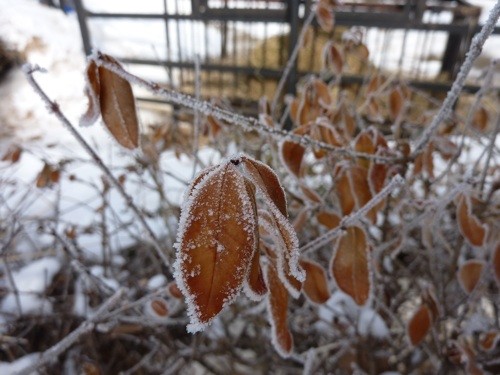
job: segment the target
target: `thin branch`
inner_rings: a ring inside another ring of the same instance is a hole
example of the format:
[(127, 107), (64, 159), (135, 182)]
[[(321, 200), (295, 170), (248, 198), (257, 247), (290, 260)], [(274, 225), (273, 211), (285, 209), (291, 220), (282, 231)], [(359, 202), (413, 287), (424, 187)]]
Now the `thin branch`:
[(460, 94), (470, 71), (475, 60), (480, 55), (483, 46), (485, 42), (492, 33), (500, 14), (500, 0), (498, 0), (493, 9), (491, 10), (487, 21), (479, 33), (473, 39), (469, 50), (457, 76), (438, 112), (431, 123), (426, 129), (416, 144), (412, 157), (417, 157), (428, 143), (442, 122), (448, 118), (452, 112), (452, 109)]
[(114, 176), (110, 170), (89, 144), (84, 139), (62, 112), (56, 102), (52, 101), (42, 89), (34, 78), (32, 73), (39, 72), (45, 72), (45, 70), (37, 66), (27, 64), (22, 68), (29, 83), (42, 100), (47, 106), (50, 112), (54, 114), (58, 119), (86, 151), (96, 164), (106, 176), (126, 202), (127, 206), (134, 212), (154, 247), (158, 256), (168, 268), (170, 263), (163, 251), (162, 247), (154, 232), (149, 225), (138, 207), (134, 204), (133, 200)]
[(396, 175), (384, 188), (361, 208), (357, 211), (343, 218), (339, 224), (339, 226), (327, 232), (321, 236), (301, 247), (298, 251), (302, 254), (316, 250), (329, 243), (345, 230), (345, 227), (352, 225), (359, 221), (364, 215), (372, 209), (395, 189), (404, 185), (406, 181), (400, 175)]
[(99, 52), (90, 57), (97, 65), (102, 66), (118, 75), (124, 79), (134, 84), (142, 87), (156, 95), (161, 96), (169, 102), (195, 110), (205, 115), (210, 115), (217, 119), (240, 127), (245, 131), (256, 131), (265, 135), (270, 135), (279, 140), (288, 140), (303, 145), (325, 150), (345, 156), (373, 160), (383, 163), (395, 163), (404, 159), (397, 157), (387, 157), (359, 152), (354, 152), (348, 148), (333, 146), (324, 142), (317, 141), (308, 136), (302, 135), (297, 135), (284, 130), (272, 128), (255, 118), (248, 117), (223, 109), (203, 100), (199, 100), (189, 95), (165, 88), (160, 87), (157, 83), (147, 81), (128, 72), (118, 65), (103, 60)]
[(487, 149), (487, 158), (483, 169), (482, 172), (480, 183), (480, 191), (483, 191), (489, 167), (490, 162), (492, 157), (496, 139), (498, 134), (500, 131), (500, 113), (498, 116), (497, 114), (497, 119), (495, 127), (492, 131), (490, 142)]
[(28, 375), (33, 373), (42, 367), (57, 359), (58, 356), (64, 352), (84, 335), (94, 329), (95, 323), (99, 321), (103, 315), (119, 302), (125, 291), (125, 288), (121, 288), (107, 300), (100, 307), (89, 319), (84, 322), (77, 328), (66, 336), (60, 341), (41, 354), (39, 359), (36, 363), (32, 364), (17, 372), (13, 375)]

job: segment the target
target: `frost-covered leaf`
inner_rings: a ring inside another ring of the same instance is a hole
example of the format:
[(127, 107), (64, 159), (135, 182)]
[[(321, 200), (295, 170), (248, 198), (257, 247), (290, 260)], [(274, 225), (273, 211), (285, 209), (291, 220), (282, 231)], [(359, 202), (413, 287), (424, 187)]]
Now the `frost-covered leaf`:
[(3, 161), (7, 161), (13, 164), (18, 162), (20, 159), (22, 153), (22, 149), (20, 146), (16, 145), (11, 145), (3, 155), (1, 159)]
[(262, 269), (260, 262), (260, 250), (256, 249), (251, 261), (250, 269), (245, 282), (245, 292), (248, 297), (253, 300), (257, 301), (261, 300), (263, 296), (267, 293), (267, 288), (264, 277)]
[(356, 203), (353, 191), (351, 186), (350, 175), (347, 164), (343, 163), (338, 163), (334, 171), (335, 181), (335, 188), (342, 212), (343, 215), (347, 215), (351, 213), (355, 207)]
[(475, 112), (473, 116), (472, 123), (473, 126), (477, 129), (481, 131), (484, 131), (488, 126), (489, 117), (488, 113), (484, 107), (480, 106)]
[(483, 269), (485, 265), (483, 261), (477, 260), (469, 260), (462, 264), (459, 269), (457, 275), (460, 285), (465, 292), (469, 294), (474, 290), (481, 277)]
[(42, 188), (50, 186), (53, 184), (58, 183), (60, 176), (60, 171), (52, 165), (45, 163), (43, 168), (39, 173), (36, 179), (36, 188)]
[(257, 226), (253, 193), (244, 178), (230, 161), (226, 161), (206, 175), (202, 177), (184, 204), (181, 214), (177, 240), (177, 258), (174, 266), (176, 281), (186, 300), (191, 321), (188, 330), (194, 332), (201, 330), (207, 324), (227, 305), (233, 301), (240, 291), (247, 274), (258, 243)]
[(359, 305), (364, 305), (369, 299), (371, 287), (369, 259), (369, 249), (365, 233), (360, 227), (354, 226), (346, 229), (345, 233), (338, 239), (331, 265), (331, 273), (339, 289), (347, 294)]
[(305, 148), (301, 145), (297, 143), (289, 141), (284, 141), (281, 145), (280, 150), (281, 158), (284, 164), (291, 173), (298, 177), (300, 176), (300, 172), (301, 168), (302, 160), (305, 152)]
[(335, 213), (327, 211), (322, 210), (322, 211), (317, 212), (316, 217), (319, 223), (325, 226), (326, 228), (331, 229), (336, 228), (340, 223), (340, 217)]
[(466, 195), (461, 195), (458, 199), (457, 209), (456, 213), (458, 224), (460, 231), (466, 240), (473, 246), (483, 246), (486, 240), (487, 230), (487, 225), (481, 223), (477, 217), (472, 212), (470, 197)]
[(323, 1), (318, 3), (316, 10), (316, 18), (321, 28), (326, 32), (330, 32), (333, 30), (334, 22), (334, 15), (333, 8)]
[[(104, 122), (111, 134), (119, 144), (128, 149), (133, 149), (138, 147), (139, 139), (139, 127), (136, 113), (134, 97), (130, 83), (112, 71), (103, 67), (99, 67), (99, 82), (100, 92), (99, 97), (101, 114)], [(110, 56), (104, 55), (101, 57), (107, 62), (115, 64), (119, 66), (118, 62)]]
[(178, 299), (183, 298), (183, 297), (182, 293), (174, 280), (167, 285), (167, 289), (170, 296), (171, 296)]
[(500, 283), (500, 242), (498, 242), (496, 246), (493, 250), (492, 259), (493, 272), (496, 280), (499, 285)]
[(414, 314), (408, 323), (407, 330), (410, 341), (413, 346), (416, 346), (422, 342), (426, 336), (430, 329), (432, 324), (432, 318), (430, 309), (425, 305), (421, 305), (418, 309)]
[(324, 203), (324, 202), (320, 195), (313, 190), (311, 189), (303, 183), (299, 183), (299, 187), (302, 192), (302, 194), (306, 199), (307, 200), (313, 203), (318, 204)]
[(148, 302), (152, 313), (153, 313), (159, 317), (162, 318), (166, 317), (169, 313), (169, 309), (167, 303), (164, 299), (160, 298), (156, 298)]
[(329, 42), (325, 44), (323, 51), (324, 68), (332, 70), (335, 75), (341, 75), (344, 63), (344, 59), (340, 50), (336, 46), (334, 42)]
[(280, 183), (276, 174), (270, 167), (263, 163), (243, 155), (240, 160), (241, 160), (242, 165), (250, 180), (255, 184), (259, 191), (266, 195), (285, 217), (288, 217), (286, 198), (284, 190)]
[(88, 104), (86, 112), (81, 116), (80, 121), (80, 126), (89, 126), (96, 122), (101, 114), (100, 105), (100, 93), (99, 70), (94, 60), (90, 60), (86, 68), (85, 77), (86, 82), (85, 93), (88, 100)]
[(325, 303), (330, 297), (330, 292), (328, 287), (326, 271), (317, 263), (310, 260), (303, 259), (299, 262), (306, 274), (306, 278), (303, 285), (303, 289), (306, 296), (312, 301), (319, 304)]
[(488, 331), (490, 332), (485, 332), (480, 335), (478, 343), (480, 348), (484, 351), (489, 352), (496, 348), (498, 343), (500, 342), (500, 331)]
[(272, 342), (277, 352), (282, 356), (286, 358), (290, 355), (293, 349), (293, 338), (288, 327), (287, 318), (288, 298), (288, 294), (287, 290), (282, 283), (278, 275), (277, 271), (272, 264), (268, 264), (266, 272), (267, 283), (269, 287), (268, 308), (269, 314), (269, 318), (272, 328)]
[(404, 107), (404, 102), (405, 100), (400, 88), (399, 87), (395, 87), (390, 93), (389, 98), (389, 106), (391, 117), (394, 121), (395, 120), (400, 117), (403, 111)]

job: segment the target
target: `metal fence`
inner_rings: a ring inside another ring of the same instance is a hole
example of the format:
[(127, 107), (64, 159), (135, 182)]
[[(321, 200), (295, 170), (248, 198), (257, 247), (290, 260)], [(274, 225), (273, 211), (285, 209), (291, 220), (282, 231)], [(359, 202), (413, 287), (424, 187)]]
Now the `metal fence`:
[[(312, 0), (151, 0), (140, 2), (122, 2), (130, 5), (113, 9), (95, 4), (106, 2), (75, 0), (85, 52), (89, 54), (93, 48), (102, 49), (127, 64), (130, 70), (165, 85), (189, 93), (193, 93), (195, 80), (195, 58), (200, 61), (202, 92), (203, 97), (217, 96), (231, 99), (233, 103), (254, 108), (255, 101), (262, 95), (271, 96), (297, 39), (303, 22), (312, 7)], [(322, 32), (316, 23), (311, 26), (309, 44), (301, 51), (287, 82), (287, 92), (293, 93), (299, 78), (311, 72), (321, 73), (321, 49), (328, 39), (340, 39), (340, 34), (353, 27), (361, 27), (361, 33), (370, 50), (370, 60), (360, 68), (345, 72), (341, 78), (344, 83), (361, 83), (372, 69), (387, 69), (419, 88), (442, 91), (448, 89), (468, 49), (472, 37), (479, 28), (478, 22), (480, 10), (464, 1), (440, 1), (418, 0), (381, 2), (366, 0), (344, 3), (336, 9), (334, 30), (329, 33)], [(467, 85), (466, 90), (475, 91), (477, 87)], [(143, 100), (154, 100), (144, 95)], [(500, 34), (498, 26), (494, 33)]]

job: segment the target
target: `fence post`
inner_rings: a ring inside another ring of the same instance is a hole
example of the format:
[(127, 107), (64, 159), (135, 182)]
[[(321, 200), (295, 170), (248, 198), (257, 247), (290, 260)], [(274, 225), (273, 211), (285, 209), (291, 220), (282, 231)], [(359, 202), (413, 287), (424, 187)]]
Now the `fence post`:
[[(290, 27), (289, 46), (289, 59), (292, 54), (294, 48), (298, 40), (299, 30), (299, 0), (290, 0), (288, 3), (288, 19)], [(291, 94), (295, 94), (295, 90), (297, 81), (297, 75), (298, 57), (294, 63), (290, 71), (287, 84), (287, 93)]]
[(86, 11), (83, 5), (81, 0), (74, 0), (74, 3), (77, 14), (78, 19), (81, 33), (84, 51), (87, 56), (92, 53), (92, 47), (90, 41), (90, 36), (87, 21)]

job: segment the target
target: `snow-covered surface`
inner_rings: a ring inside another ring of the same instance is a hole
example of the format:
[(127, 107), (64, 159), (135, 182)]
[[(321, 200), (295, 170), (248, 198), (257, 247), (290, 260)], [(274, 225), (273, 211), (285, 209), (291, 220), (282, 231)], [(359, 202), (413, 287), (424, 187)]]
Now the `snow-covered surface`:
[[(18, 372), (34, 364), (38, 361), (40, 357), (40, 353), (32, 353), (27, 355), (23, 356), (12, 362), (0, 362), (0, 373), (8, 375), (9, 374), (13, 374)], [(32, 375), (37, 375), (39, 372), (33, 372)]]

